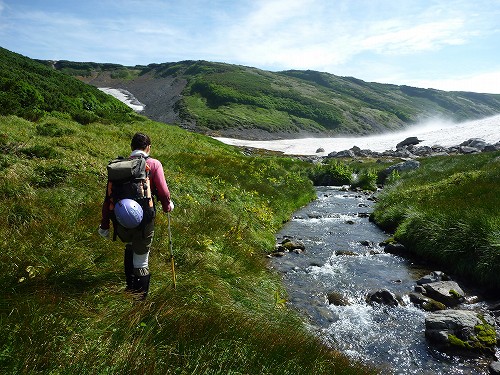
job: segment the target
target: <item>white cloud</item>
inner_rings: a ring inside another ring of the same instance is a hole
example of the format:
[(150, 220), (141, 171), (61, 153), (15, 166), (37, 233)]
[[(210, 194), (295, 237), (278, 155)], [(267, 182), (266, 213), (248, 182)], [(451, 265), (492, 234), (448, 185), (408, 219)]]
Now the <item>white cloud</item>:
[[(84, 4), (51, 7), (42, 2), (10, 0), (0, 0), (0, 45), (34, 58), (63, 59), (82, 61), (112, 62), (131, 65), (192, 59), (201, 59), (241, 64), (272, 70), (295, 69), (312, 69), (387, 83), (401, 83), (421, 86), (439, 84), (437, 88), (450, 87), (458, 81), (465, 84), (468, 77), (451, 80), (430, 80), (436, 76), (449, 77), (457, 74), (459, 68), (466, 67), (470, 70), (494, 71), (496, 67), (490, 60), (499, 54), (490, 51), (481, 66), (472, 66), (469, 59), (464, 59), (462, 50), (478, 43), (493, 40), (498, 28), (499, 9), (487, 1), (473, 4), (468, 0), (403, 0), (395, 2), (366, 0), (240, 0), (193, 0), (178, 2), (171, 0), (125, 0), (118, 3), (107, 0), (90, 0)], [(460, 65), (445, 59), (452, 46), (455, 58), (463, 58)], [(485, 83), (498, 82), (494, 75), (484, 79)], [(489, 50), (494, 50), (493, 42), (488, 43)]]
[(416, 80), (407, 82), (408, 85), (427, 88), (433, 88), (448, 91), (468, 91), (482, 93), (487, 93), (500, 94), (500, 88), (499, 84), (500, 80), (500, 69), (496, 71), (478, 73), (478, 74), (458, 76), (453, 78), (447, 79), (421, 80)]
[(391, 21), (387, 24), (379, 25), (375, 25), (375, 35), (366, 37), (361, 43), (361, 50), (373, 50), (379, 53), (398, 54), (406, 54), (437, 49), (445, 45), (457, 45), (465, 43), (467, 34), (463, 32), (464, 21), (460, 19), (448, 19), (443, 21), (433, 22), (427, 22), (409, 27), (405, 26), (408, 24), (398, 21)]
[(383, 13), (373, 17), (369, 14), (355, 19), (350, 18), (348, 11), (354, 11), (343, 3), (339, 5), (326, 4), (316, 0), (300, 0), (288, 1), (279, 0), (275, 1), (261, 1), (252, 12), (234, 21), (229, 30), (219, 30), (218, 38), (212, 43), (207, 43), (222, 55), (230, 54), (234, 59), (254, 65), (278, 69), (289, 68), (316, 69), (327, 67), (333, 69), (349, 62), (366, 51), (388, 56), (418, 54), (424, 52), (439, 50), (447, 46), (465, 45), (477, 34), (476, 30), (470, 28), (469, 20), (457, 9), (445, 11), (443, 6), (430, 9), (421, 9), (415, 14), (404, 13), (397, 17), (384, 17)]

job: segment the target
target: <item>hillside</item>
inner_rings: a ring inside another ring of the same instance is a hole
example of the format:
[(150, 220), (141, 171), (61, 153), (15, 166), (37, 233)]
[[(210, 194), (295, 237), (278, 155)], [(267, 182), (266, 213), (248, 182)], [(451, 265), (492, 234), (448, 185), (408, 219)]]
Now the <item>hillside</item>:
[(438, 90), (366, 82), (352, 77), (342, 77), (315, 71), (295, 71), (271, 72), (249, 67), (202, 61), (187, 61), (131, 67), (109, 64), (85, 63), (59, 61), (50, 64), (58, 70), (78, 77), (83, 81), (98, 87), (122, 88), (131, 92), (138, 100), (146, 105), (143, 114), (154, 120), (178, 124), (185, 128), (213, 135), (260, 139), (313, 135), (368, 134), (399, 129), (424, 119), (437, 116), (457, 121), (480, 118), (500, 113), (500, 95), (465, 92), (446, 92)]
[(75, 120), (82, 124), (87, 124), (94, 121), (104, 121), (127, 120), (139, 117), (131, 109), (122, 103), (97, 89), (33, 60), (0, 47), (0, 115), (15, 115), (32, 120), (37, 120), (46, 114)]
[[(16, 115), (0, 116), (0, 258), (3, 267), (0, 277), (0, 373), (5, 374), (231, 374), (367, 374), (373, 372), (326, 347), (305, 326), (295, 312), (285, 307), (285, 295), (279, 276), (266, 268), (266, 252), (274, 248), (276, 231), (294, 210), (310, 201), (314, 195), (310, 181), (303, 174), (304, 163), (293, 159), (245, 156), (233, 148), (207, 137), (131, 114), (127, 107), (96, 89), (21, 56), (6, 54), (13, 72), (2, 71), (3, 84), (9, 74), (11, 88), (17, 82), (22, 89), (1, 91), (3, 103), (16, 110)], [(129, 152), (131, 136), (138, 131), (150, 134), (154, 147), (153, 156), (162, 162), (176, 208), (170, 216), (178, 287), (173, 289), (169, 261), (169, 241), (167, 217), (161, 213), (157, 217), (150, 265), (152, 276), (149, 299), (140, 303), (124, 291), (123, 244), (102, 239), (97, 233), (106, 181), (106, 165), (109, 160)], [(79, 121), (78, 110), (88, 111), (96, 115), (91, 122)], [(93, 109), (82, 109), (76, 103), (93, 95)], [(32, 101), (19, 102), (23, 92), (34, 93), (39, 100), (33, 105)], [(115, 108), (121, 116), (117, 120), (107, 116), (105, 109)]]

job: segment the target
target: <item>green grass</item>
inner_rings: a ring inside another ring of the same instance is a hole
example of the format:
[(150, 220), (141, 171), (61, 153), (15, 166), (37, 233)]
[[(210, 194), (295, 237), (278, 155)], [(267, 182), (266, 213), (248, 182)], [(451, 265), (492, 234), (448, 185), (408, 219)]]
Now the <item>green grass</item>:
[[(87, 85), (74, 78), (41, 63), (0, 47), (0, 115), (15, 115), (30, 120), (36, 120), (40, 119), (49, 113), (53, 116), (72, 119), (82, 124), (87, 124), (97, 121), (106, 122), (127, 121), (139, 118), (130, 108), (113, 97), (102, 92), (93, 86)], [(131, 74), (132, 71), (127, 70), (126, 74)]]
[[(264, 255), (274, 247), (274, 234), (297, 208), (308, 203), (315, 196), (311, 183), (303, 173), (304, 163), (285, 158), (243, 156), (234, 148), (172, 126), (146, 121), (124, 123), (91, 123), (84, 126), (71, 120), (44, 116), (37, 124), (14, 116), (0, 117), (0, 239), (2, 271), (0, 275), (0, 372), (7, 374), (104, 374), (131, 373), (158, 374), (362, 374), (374, 372), (326, 347), (307, 329), (295, 312), (283, 307), (282, 300), (286, 295), (279, 277), (267, 269)], [(144, 303), (134, 302), (124, 291), (123, 244), (98, 237), (97, 230), (106, 182), (105, 164), (118, 155), (127, 155), (131, 137), (137, 130), (152, 136), (154, 157), (162, 161), (176, 207), (172, 214), (172, 230), (177, 276), (177, 289), (173, 290), (169, 263), (167, 222), (164, 214), (158, 216), (150, 264), (152, 275), (150, 294)]]
[(500, 287), (500, 205), (500, 152), (422, 159), (420, 169), (402, 175), (381, 194), (374, 213), (374, 220), (384, 228), (395, 232), (395, 239), (405, 244), (413, 252), (453, 273), (467, 278), (494, 291)]

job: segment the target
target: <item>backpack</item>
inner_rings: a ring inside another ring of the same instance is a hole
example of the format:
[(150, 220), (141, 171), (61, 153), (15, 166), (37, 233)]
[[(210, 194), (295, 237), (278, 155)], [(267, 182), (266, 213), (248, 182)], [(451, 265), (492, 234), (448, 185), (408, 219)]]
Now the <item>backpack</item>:
[[(135, 200), (143, 208), (143, 218), (139, 226), (142, 227), (153, 220), (155, 216), (155, 208), (150, 185), (149, 174), (150, 169), (146, 162), (147, 157), (142, 156), (129, 158), (119, 157), (109, 162), (107, 166), (108, 181), (107, 186), (107, 194), (109, 198), (110, 204), (109, 208), (112, 213), (111, 217), (116, 228), (116, 217), (114, 213), (115, 204), (119, 201), (126, 198)], [(116, 240), (116, 230), (113, 237)]]

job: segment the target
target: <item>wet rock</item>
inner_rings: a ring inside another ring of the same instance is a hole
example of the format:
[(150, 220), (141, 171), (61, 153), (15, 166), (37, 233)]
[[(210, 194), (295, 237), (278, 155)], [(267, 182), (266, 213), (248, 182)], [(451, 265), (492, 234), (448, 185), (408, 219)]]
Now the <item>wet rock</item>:
[(449, 281), (452, 279), (447, 275), (445, 274), (441, 271), (434, 271), (430, 273), (430, 274), (423, 277), (421, 279), (417, 280), (417, 284), (420, 285), (427, 284), (439, 281)]
[(407, 253), (406, 247), (402, 244), (398, 243), (389, 243), (385, 245), (384, 250), (387, 254), (388, 253), (396, 255), (403, 255)]
[(317, 153), (321, 153), (325, 152), (324, 148), (321, 148), (321, 147), (317, 149), (316, 152)]
[(440, 281), (422, 285), (426, 291), (426, 295), (444, 304), (448, 307), (453, 307), (464, 301), (464, 292), (456, 282), (452, 281)]
[(346, 222), (344, 223), (351, 225), (352, 225), (356, 223), (352, 220), (346, 220)]
[(411, 302), (416, 305), (419, 306), (426, 311), (431, 311), (446, 310), (446, 306), (443, 303), (439, 302), (420, 293), (410, 293), (409, 296)]
[(496, 317), (500, 317), (500, 303), (498, 303), (489, 306), (488, 309), (492, 315)]
[(492, 362), (489, 367), (489, 373), (492, 375), (500, 375), (500, 362), (496, 361), (494, 362)]
[(355, 252), (346, 250), (338, 250), (340, 251), (335, 251), (335, 255), (338, 256), (359, 256), (359, 254)]
[(303, 242), (296, 240), (286, 239), (282, 241), (281, 246), (285, 249), (289, 251), (292, 251), (296, 249), (305, 250), (305, 246)]
[(377, 291), (369, 293), (366, 298), (367, 303), (372, 305), (376, 303), (379, 304), (387, 305), (388, 306), (395, 307), (399, 305), (398, 300), (395, 295), (391, 292), (385, 289), (382, 289)]
[(369, 247), (373, 247), (373, 242), (367, 240), (364, 240), (360, 241), (360, 244), (363, 246)]
[(368, 218), (370, 217), (370, 213), (366, 212), (360, 212), (356, 215), (358, 215), (358, 217), (363, 218)]
[(335, 292), (329, 292), (327, 296), (328, 303), (331, 305), (340, 306), (349, 306), (350, 304), (348, 300), (343, 296), (339, 293)]
[(318, 219), (322, 218), (322, 214), (321, 214), (317, 212), (309, 212), (311, 213), (307, 213), (308, 218)]
[(495, 317), (496, 323), (499, 329), (499, 333), (500, 331), (500, 303), (498, 303), (496, 304), (490, 305), (488, 308), (489, 313), (494, 317)]
[(479, 352), (494, 354), (494, 348), (496, 344), (496, 333), (494, 327), (494, 321), (490, 316), (467, 310), (446, 310), (430, 313), (428, 314), (425, 321), (425, 332), (426, 338), (440, 349), (446, 351), (470, 352), (468, 353)]
[(423, 286), (417, 285), (414, 289), (416, 293), (418, 293), (422, 294), (426, 293), (425, 288), (424, 290)]

